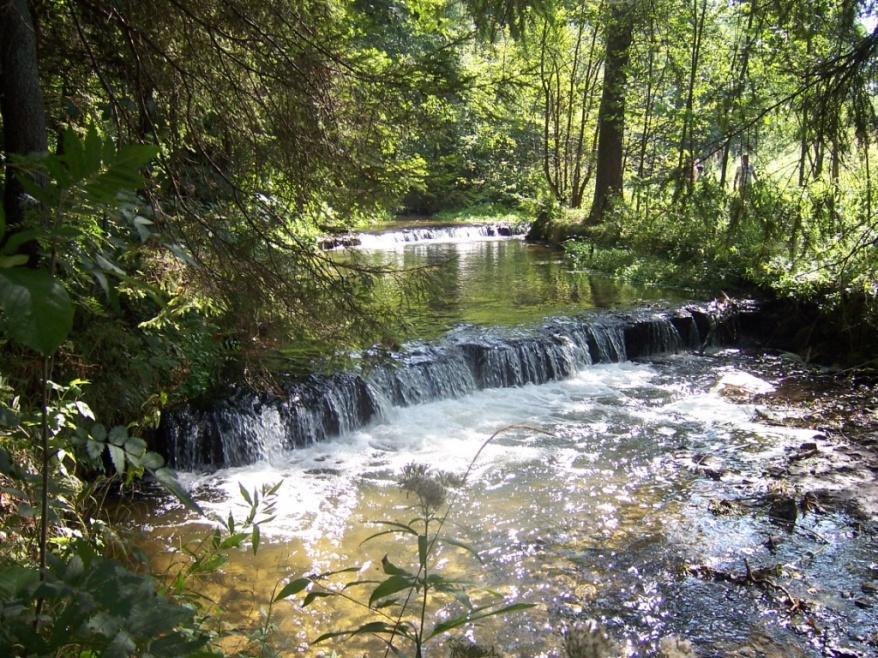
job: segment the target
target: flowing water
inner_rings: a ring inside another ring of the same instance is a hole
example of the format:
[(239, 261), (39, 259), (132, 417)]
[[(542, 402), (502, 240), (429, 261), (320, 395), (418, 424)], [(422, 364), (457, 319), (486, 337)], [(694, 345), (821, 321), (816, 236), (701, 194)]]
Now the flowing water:
[[(777, 385), (792, 374), (785, 361), (719, 348), (696, 354), (674, 324), (658, 324), (678, 337), (657, 342), (646, 359), (625, 360), (625, 334), (613, 333), (614, 323), (589, 320), (587, 327), (609, 327), (617, 351), (600, 358), (599, 341), (581, 338), (578, 349), (570, 321), (542, 320), (575, 302), (567, 294), (580, 275), (565, 276), (555, 256), (509, 240), (464, 246), (450, 300), (467, 299), (446, 317), (476, 322), (478, 294), (496, 304), (484, 272), (496, 266), (464, 266), (468, 259), (501, 261), (508, 254), (549, 275), (533, 276), (509, 269), (514, 280), (490, 285), (507, 304), (522, 295), (524, 322), (541, 321), (538, 330), (480, 330), (487, 354), (508, 353), (505, 360), (491, 362), (490, 373), (508, 368), (520, 378), (500, 381), (484, 373), (447, 391), (403, 400), (388, 399), (387, 372), (362, 379), (373, 398), (386, 397), (375, 413), (316, 442), (293, 445), (277, 440), (270, 450), (254, 453), (237, 466), (180, 475), (207, 511), (243, 518), (248, 509), (239, 490), (281, 481), (273, 520), (261, 525), (262, 544), (256, 555), (234, 550), (223, 574), (198, 581), (199, 593), (216, 601), (230, 625), (258, 624), (274, 589), (291, 577), (353, 566), (361, 567), (356, 579), (381, 579), (381, 556), (409, 569), (417, 563), (417, 547), (395, 535), (361, 543), (380, 529), (375, 520), (409, 521), (412, 502), (396, 484), (404, 465), (415, 462), (463, 475), (487, 437), (506, 427), (480, 454), (464, 487), (449, 495), (453, 506), (444, 532), (478, 550), (481, 563), (465, 550), (446, 544), (437, 549), (431, 569), (537, 607), (467, 629), (466, 636), (509, 656), (560, 656), (561, 629), (593, 619), (624, 644), (625, 655), (653, 655), (662, 637), (673, 635), (690, 640), (700, 656), (870, 655), (878, 636), (873, 596), (866, 587), (878, 578), (878, 549), (874, 540), (875, 477), (870, 470), (853, 468), (831, 481), (817, 478), (811, 449), (829, 461), (841, 459), (838, 441), (811, 430), (780, 426), (771, 414), (801, 412), (770, 396)], [(273, 644), (285, 655), (383, 655), (380, 642), (360, 637), (310, 647), (308, 641), (325, 632), (354, 627), (371, 619), (361, 607), (332, 598), (303, 608), (286, 600), (273, 606)], [(182, 557), (170, 548), (205, 532), (195, 521), (169, 503), (164, 510), (153, 510), (144, 525), (158, 566), (171, 569)], [(455, 331), (432, 353), (425, 345), (408, 354), (394, 378), (432, 377), (417, 364), (453, 361), (447, 354), (470, 354), (472, 328), (463, 342)], [(797, 500), (810, 492), (820, 504), (803, 507), (792, 522), (778, 518), (776, 467), (789, 464), (787, 485)], [(284, 433), (286, 407), (260, 403), (258, 415), (238, 414), (260, 427), (253, 437)], [(557, 370), (537, 376), (520, 367), (531, 354), (560, 350)], [(459, 612), (456, 604), (437, 600), (429, 606), (428, 626)], [(397, 253), (402, 260), (428, 258), (437, 245), (410, 245)], [(620, 286), (630, 292), (605, 305), (626, 305), (658, 293)], [(512, 290), (526, 280), (537, 281), (537, 290)], [(495, 314), (503, 325), (515, 314), (508, 308)], [(440, 642), (428, 655), (447, 655)], [(570, 329), (560, 339), (557, 322)], [(234, 632), (226, 648), (235, 649)]]

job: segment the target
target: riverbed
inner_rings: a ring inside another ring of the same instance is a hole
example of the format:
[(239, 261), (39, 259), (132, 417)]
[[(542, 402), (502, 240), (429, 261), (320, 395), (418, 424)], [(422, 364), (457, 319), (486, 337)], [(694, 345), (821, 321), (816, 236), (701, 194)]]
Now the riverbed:
[[(878, 508), (873, 443), (854, 440), (811, 408), (822, 373), (786, 355), (716, 345), (612, 363), (590, 363), (555, 381), (481, 390), (406, 406), (390, 406), (367, 424), (305, 447), (273, 450), (257, 463), (207, 472), (189, 471), (180, 476), (208, 513), (242, 520), (249, 508), (242, 494), (279, 481), (271, 520), (260, 524), (260, 549), (232, 550), (222, 572), (195, 579), (199, 594), (213, 600), (228, 630), (226, 649), (241, 648), (247, 641), (242, 629), (260, 627), (275, 592), (292, 578), (354, 566), (360, 570), (332, 581), (380, 579), (382, 556), (405, 569), (416, 569), (419, 549), (403, 536), (387, 535), (362, 544), (388, 521), (409, 522), (413, 502), (396, 483), (407, 464), (417, 463), (468, 477), (464, 486), (449, 493), (451, 508), (442, 532), (472, 548), (442, 544), (431, 557), (430, 572), (469, 581), (468, 590), (492, 591), (504, 603), (527, 602), (535, 607), (464, 628), (456, 635), (506, 656), (562, 656), (563, 633), (595, 625), (615, 639), (621, 655), (655, 655), (661, 642), (673, 637), (691, 643), (694, 655), (755, 656), (873, 655), (878, 649), (876, 512)], [(440, 258), (451, 264), (448, 295), (428, 299), (416, 312), (417, 322), (439, 334), (462, 325), (524, 327), (588, 308), (620, 309), (676, 303), (688, 293), (647, 289), (567, 270), (559, 254), (509, 239), (396, 247), (382, 256), (408, 263)], [(373, 619), (376, 612), (341, 598), (320, 599), (303, 609), (300, 596), (272, 605), (270, 642), (283, 655), (383, 655), (382, 643), (371, 636), (341, 637), (313, 647), (309, 642), (325, 632), (354, 628)], [(165, 499), (141, 522), (157, 567), (173, 571), (187, 560), (176, 548), (204, 534), (211, 527)], [(427, 627), (461, 612), (460, 602), (439, 598), (428, 603)], [(427, 655), (448, 655), (443, 637)], [(368, 598), (369, 587), (354, 587), (351, 598)]]

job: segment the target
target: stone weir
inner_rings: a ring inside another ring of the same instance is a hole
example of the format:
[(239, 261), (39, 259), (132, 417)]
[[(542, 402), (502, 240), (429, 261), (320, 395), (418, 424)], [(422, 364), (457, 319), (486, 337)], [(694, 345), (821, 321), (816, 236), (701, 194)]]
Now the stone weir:
[(331, 250), (347, 248), (386, 249), (412, 243), (431, 242), (455, 242), (503, 238), (524, 238), (530, 228), (530, 224), (502, 223), (491, 223), (466, 225), (413, 227), (377, 233), (349, 233), (321, 238), (318, 243), (320, 249)]
[(242, 465), (272, 458), (272, 454), (336, 436), (380, 420), (389, 408), (464, 396), (477, 390), (537, 384), (563, 379), (590, 365), (704, 348), (708, 345), (730, 344), (737, 336), (738, 307), (713, 305), (689, 306), (675, 311), (595, 314), (581, 317), (553, 319), (533, 330), (462, 327), (435, 343), (412, 343), (377, 366), (285, 384), (282, 395), (261, 393), (243, 389), (203, 407), (190, 405), (166, 413), (159, 433), (167, 457), (178, 470), (199, 470)]

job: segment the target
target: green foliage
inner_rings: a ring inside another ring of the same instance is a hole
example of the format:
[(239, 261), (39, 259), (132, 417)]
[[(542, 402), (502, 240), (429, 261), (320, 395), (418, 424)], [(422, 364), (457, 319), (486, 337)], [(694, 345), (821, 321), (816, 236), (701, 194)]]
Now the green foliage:
[(195, 513), (203, 513), (158, 454), (147, 449), (146, 443), (123, 426), (108, 428), (96, 422), (91, 409), (81, 399), (84, 382), (72, 382), (70, 386), (51, 385), (55, 400), (48, 411), (51, 459), (48, 541), (51, 546), (44, 575), (32, 565), (31, 547), (38, 541), (39, 527), (33, 520), (41, 497), (41, 465), (33, 451), (41, 428), (41, 414), (21, 409), (20, 398), (0, 379), (0, 491), (5, 505), (13, 506), (3, 515), (0, 534), (4, 539), (0, 555), (0, 654), (54, 655), (76, 649), (106, 655), (143, 655), (166, 656), (205, 655), (201, 648), (215, 636), (204, 620), (209, 610), (199, 592), (199, 579), (218, 572), (228, 560), (228, 552), (248, 547), (255, 553), (261, 545), (260, 526), (273, 518), (280, 482), (249, 491), (242, 488), (241, 495), (249, 509), (242, 518), (210, 518), (213, 528), (200, 539), (180, 547), (187, 558), (163, 585), (131, 570), (136, 552), (114, 527), (103, 506), (109, 492), (133, 485), (147, 474)]
[[(751, 186), (745, 194), (729, 193), (710, 180), (702, 181), (682, 202), (667, 196), (652, 196), (649, 205), (618, 204), (602, 225), (586, 230), (581, 238), (565, 243), (565, 250), (576, 265), (642, 281), (713, 290), (758, 290), (820, 303), (828, 310), (852, 296), (875, 297), (871, 282), (878, 276), (878, 266), (868, 246), (874, 242), (875, 223), (866, 210), (877, 201), (868, 181), (854, 172), (844, 177), (844, 185), (812, 185), (805, 189), (788, 188), (767, 177)], [(861, 319), (874, 324), (878, 319), (867, 315)]]
[[(125, 656), (138, 655), (170, 657), (200, 655), (207, 638), (194, 624), (194, 611), (189, 607), (175, 603), (158, 593), (152, 578), (135, 574), (117, 562), (101, 557), (87, 543), (77, 542), (66, 557), (52, 557), (47, 577), (41, 581), (38, 571), (16, 565), (0, 568), (0, 651), (5, 655), (56, 655), (76, 649), (80, 655)], [(37, 601), (45, 602), (41, 618), (42, 634), (34, 633), (34, 608)]]
[(39, 444), (44, 414), (23, 409), (19, 397), (1, 380), (0, 417), (0, 482), (5, 504), (12, 504), (12, 510), (3, 516), (0, 532), (5, 538), (0, 554), (0, 651), (6, 655), (51, 655), (75, 647), (108, 655), (189, 655), (207, 641), (194, 622), (194, 611), (157, 595), (151, 578), (138, 575), (109, 557), (114, 553), (127, 556), (130, 549), (108, 521), (102, 504), (110, 491), (123, 484), (130, 484), (148, 472), (192, 510), (199, 509), (158, 454), (148, 451), (145, 442), (121, 425), (108, 429), (95, 422), (91, 409), (81, 399), (83, 381), (64, 386), (49, 382), (54, 399), (47, 411), (49, 486), (48, 515), (44, 520), (49, 547), (46, 572), (32, 566), (30, 549), (39, 541), (41, 526), (33, 522), (42, 496), (43, 466), (33, 448)]
[[(54, 655), (75, 650), (83, 654), (176, 656), (195, 654), (207, 639), (195, 623), (193, 610), (157, 595), (152, 578), (137, 575), (108, 557), (114, 550), (127, 555), (128, 548), (104, 517), (103, 503), (110, 491), (148, 474), (193, 510), (200, 510), (158, 454), (148, 450), (146, 442), (121, 425), (106, 430), (82, 398), (83, 379), (62, 387), (49, 379), (53, 356), (68, 337), (73, 326), (74, 300), (67, 288), (75, 289), (82, 304), (81, 281), (91, 263), (98, 262), (103, 271), (96, 278), (108, 290), (106, 272), (124, 280), (126, 273), (101, 253), (113, 241), (102, 214), (125, 202), (125, 195), (142, 183), (140, 170), (155, 153), (153, 147), (133, 146), (117, 150), (110, 139), (102, 140), (92, 127), (82, 139), (69, 129), (63, 136), (64, 153), (15, 159), (16, 175), (35, 203), (24, 223), (5, 239), (0, 283), (3, 329), (10, 340), (41, 355), (39, 406), (21, 398), (0, 378), (0, 480), (4, 502), (14, 504), (14, 512), (3, 515), (0, 555), (0, 652), (5, 654)], [(40, 249), (37, 264), (18, 249), (35, 240)], [(142, 237), (148, 223), (134, 216), (134, 227)], [(36, 546), (38, 568), (32, 565)]]
[(436, 213), (435, 218), (443, 222), (471, 222), (475, 221), (488, 222), (523, 223), (529, 221), (529, 216), (524, 211), (513, 209), (494, 203), (479, 203), (481, 204), (450, 210), (446, 210)]
[(5, 329), (10, 338), (44, 355), (50, 355), (57, 350), (72, 328), (74, 311), (72, 302), (64, 286), (46, 270), (34, 270), (22, 267), (11, 267), (0, 271), (0, 305), (5, 313)]
[[(31, 210), (28, 223), (10, 235), (0, 235), (5, 240), (2, 252), (4, 258), (0, 272), (0, 307), (4, 312), (4, 331), (14, 340), (46, 356), (53, 354), (67, 337), (73, 327), (74, 305), (65, 284), (57, 275), (58, 267), (84, 270), (84, 252), (90, 252), (105, 271), (116, 275), (124, 273), (102, 254), (100, 212), (108, 206), (117, 203), (120, 195), (143, 182), (140, 170), (156, 152), (154, 147), (138, 145), (117, 150), (110, 139), (102, 140), (93, 125), (82, 140), (69, 128), (64, 135), (64, 153), (13, 159), (17, 178), (37, 205)], [(15, 252), (26, 243), (36, 241), (44, 251), (44, 270), (26, 267), (28, 256)]]

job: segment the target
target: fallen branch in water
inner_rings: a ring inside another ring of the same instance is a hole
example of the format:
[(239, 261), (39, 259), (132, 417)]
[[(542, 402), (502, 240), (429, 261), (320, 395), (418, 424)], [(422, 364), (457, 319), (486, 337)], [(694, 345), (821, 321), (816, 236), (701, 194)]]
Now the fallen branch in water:
[[(726, 582), (743, 586), (756, 585), (769, 593), (774, 600), (785, 605), (787, 612), (791, 615), (809, 610), (810, 605), (807, 601), (794, 597), (787, 588), (773, 580), (770, 575), (778, 571), (779, 566), (761, 568), (755, 570), (751, 569), (748, 560), (744, 558), (745, 573), (742, 575), (721, 571), (705, 565), (693, 566), (688, 567), (688, 572), (694, 576), (719, 582)], [(784, 596), (780, 598), (774, 596), (774, 592), (781, 592)]]

